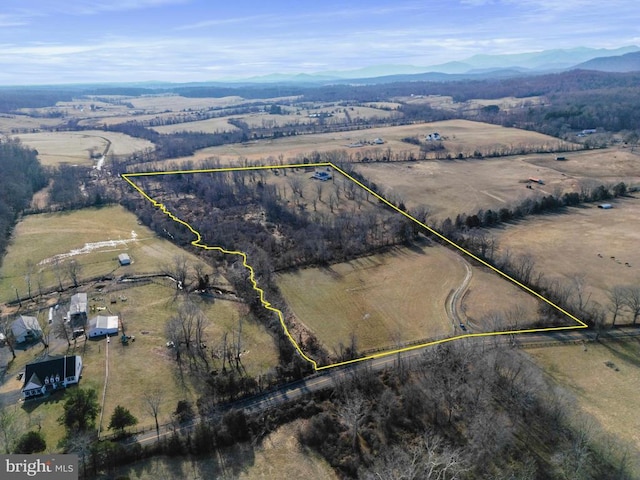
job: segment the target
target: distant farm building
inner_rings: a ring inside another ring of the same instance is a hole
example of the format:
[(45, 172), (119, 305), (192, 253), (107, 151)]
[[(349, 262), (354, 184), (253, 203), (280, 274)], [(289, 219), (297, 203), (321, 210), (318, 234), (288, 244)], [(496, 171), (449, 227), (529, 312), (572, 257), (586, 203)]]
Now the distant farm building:
[(375, 138), (373, 141), (374, 144), (379, 144), (377, 145), (384, 144), (384, 140), (380, 138)]
[(612, 204), (606, 203), (598, 205), (598, 208), (603, 209), (611, 209), (613, 208)]
[(12, 333), (15, 339), (16, 343), (21, 343), (28, 342), (40, 339), (42, 336), (42, 330), (36, 317), (24, 316), (22, 315), (15, 320), (11, 325)]
[(536, 183), (542, 185), (544, 185), (544, 181), (541, 179), (534, 177), (529, 177), (528, 180), (529, 182)]
[(26, 365), (22, 393), (23, 398), (30, 398), (46, 394), (79, 382), (82, 369), (82, 360), (80, 356), (66, 356), (59, 358), (50, 360)]
[(564, 156), (557, 156), (556, 159), (558, 161), (565, 161), (566, 159), (566, 157)]
[(316, 179), (322, 181), (327, 181), (331, 179), (332, 177), (331, 173), (328, 171), (316, 171), (311, 177), (312, 179)]
[(94, 338), (102, 336), (109, 336), (118, 334), (119, 326), (119, 320), (117, 316), (104, 316), (100, 315), (91, 320), (90, 325), (88, 336), (91, 338)]
[(131, 260), (128, 254), (127, 253), (123, 253), (118, 256), (118, 258), (119, 264), (122, 266), (130, 265), (131, 264)]
[(441, 141), (442, 139), (439, 133), (437, 131), (426, 136), (426, 140), (429, 141)]
[(88, 302), (86, 293), (77, 293), (71, 297), (71, 301), (67, 319), (72, 329), (83, 327), (86, 325), (87, 317), (87, 306)]

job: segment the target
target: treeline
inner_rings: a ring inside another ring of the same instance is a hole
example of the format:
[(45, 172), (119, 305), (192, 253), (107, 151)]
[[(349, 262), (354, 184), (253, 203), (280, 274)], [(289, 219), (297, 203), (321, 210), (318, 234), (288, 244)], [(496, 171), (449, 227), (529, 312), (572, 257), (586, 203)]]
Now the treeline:
[[(120, 124), (105, 126), (104, 130), (122, 133), (135, 137), (145, 139), (153, 143), (157, 147), (147, 157), (146, 161), (153, 161), (192, 155), (199, 149), (231, 143), (239, 143), (247, 140), (246, 135), (241, 131), (233, 131), (218, 133), (208, 133), (187, 131), (169, 134), (161, 134), (135, 121)], [(141, 159), (137, 154), (129, 157), (119, 159), (115, 167), (120, 173), (129, 164), (139, 163)]]
[(496, 346), (487, 347), (476, 342), (456, 342), (428, 349), (414, 364), (399, 360), (395, 367), (380, 374), (361, 369), (346, 377), (336, 388), (329, 400), (315, 405), (321, 409), (301, 429), (298, 437), (302, 444), (322, 455), (342, 478), (378, 479), (383, 478), (509, 479), (516, 478), (626, 479), (631, 477), (624, 457), (613, 444), (601, 442), (595, 432), (575, 421), (573, 403), (565, 399), (546, 379), (543, 372), (519, 351)]
[(33, 193), (47, 185), (47, 174), (38, 160), (36, 151), (22, 146), (18, 140), (8, 139), (0, 139), (0, 169), (2, 173), (0, 177), (0, 260), (3, 255), (8, 244), (11, 233), (19, 214), (29, 206)]
[(73, 98), (73, 91), (66, 89), (39, 87), (29, 88), (25, 87), (17, 88), (5, 87), (0, 89), (0, 112), (5, 113), (11, 113), (23, 108), (39, 108), (53, 106), (58, 102), (65, 101), (71, 101)]

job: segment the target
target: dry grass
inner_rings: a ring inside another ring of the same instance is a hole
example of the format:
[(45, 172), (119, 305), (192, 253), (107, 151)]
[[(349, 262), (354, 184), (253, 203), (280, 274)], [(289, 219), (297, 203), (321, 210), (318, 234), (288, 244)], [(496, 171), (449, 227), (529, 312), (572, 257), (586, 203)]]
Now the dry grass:
[(497, 238), (502, 249), (508, 249), (514, 254), (531, 254), (536, 261), (536, 270), (544, 273), (547, 278), (557, 278), (566, 284), (571, 284), (575, 277), (582, 278), (587, 292), (592, 300), (604, 305), (608, 304), (606, 293), (613, 285), (636, 284), (640, 281), (640, 252), (637, 247), (640, 241), (640, 199), (628, 198), (613, 202), (614, 208), (610, 210), (599, 209), (592, 205), (581, 208), (572, 208), (565, 214), (539, 216), (518, 224), (510, 225), (498, 231)]
[(319, 340), (332, 352), (340, 352), (340, 344), (348, 347), (352, 333), (356, 337), (359, 350), (390, 347), (403, 342), (438, 336), (446, 336), (452, 332), (451, 320), (446, 315), (445, 302), (450, 292), (460, 284), (465, 275), (465, 268), (459, 257), (443, 247), (434, 245), (415, 249), (395, 248), (390, 252), (363, 258), (325, 268), (311, 268), (279, 275), (277, 283), (296, 318), (316, 334)]
[[(637, 339), (617, 342), (608, 342), (601, 344), (589, 344), (585, 347), (578, 345), (533, 349), (528, 352), (553, 379), (570, 390), (577, 399), (577, 406), (594, 418), (604, 431), (625, 443), (629, 449), (629, 457), (634, 465), (636, 475), (640, 475), (640, 417), (637, 411), (638, 385), (640, 385), (640, 343)], [(606, 362), (612, 362), (613, 366), (608, 366)]]
[(473, 275), (467, 291), (463, 299), (461, 307), (473, 325), (483, 331), (494, 331), (505, 328), (509, 323), (505, 322), (495, 323), (489, 319), (494, 314), (498, 314), (504, 317), (512, 317), (517, 321), (516, 328), (523, 328), (529, 326), (538, 319), (538, 308), (541, 301), (532, 295), (524, 291), (511, 282), (500, 278), (497, 274), (484, 267), (474, 267)]
[(233, 132), (239, 129), (235, 126), (228, 123), (229, 118), (234, 118), (232, 117), (223, 117), (205, 120), (154, 127), (153, 130), (163, 134), (175, 133), (185, 131), (210, 133)]
[(63, 123), (60, 119), (36, 118), (25, 115), (20, 115), (0, 114), (0, 133), (7, 135), (11, 135), (16, 130), (25, 129), (29, 130), (54, 127)]
[[(476, 213), (480, 208), (498, 210), (505, 207), (511, 207), (526, 198), (537, 198), (560, 191), (573, 191), (579, 188), (577, 180), (547, 168), (534, 166), (514, 157), (482, 160), (438, 161), (417, 162), (398, 164), (389, 163), (361, 164), (355, 168), (367, 178), (377, 184), (383, 196), (391, 194), (404, 199), (408, 206), (427, 206), (433, 219), (440, 222), (447, 217), (454, 219), (458, 213)], [(546, 185), (535, 185), (529, 190), (524, 182), (530, 177), (542, 178)]]
[(327, 463), (316, 454), (305, 449), (296, 439), (296, 432), (302, 421), (297, 421), (280, 427), (274, 432), (268, 435), (258, 447), (244, 445), (236, 448), (223, 450), (214, 456), (195, 459), (157, 457), (136, 463), (132, 466), (121, 469), (118, 473), (132, 480), (139, 480), (203, 478), (236, 478), (245, 480), (260, 479), (278, 479), (282, 478), (303, 479), (333, 480), (338, 478)]
[[(358, 153), (367, 154), (377, 151), (381, 154), (389, 148), (394, 152), (413, 152), (417, 157), (420, 147), (402, 142), (405, 137), (417, 136), (422, 138), (426, 135), (436, 131), (448, 139), (444, 143), (454, 156), (459, 152), (470, 154), (476, 149), (485, 150), (501, 145), (506, 146), (514, 145), (545, 146), (558, 145), (559, 139), (534, 132), (463, 120), (448, 121), (400, 126), (372, 128), (364, 130), (284, 137), (279, 139), (257, 140), (239, 144), (234, 144), (208, 148), (198, 151), (193, 157), (173, 159), (172, 161), (195, 161), (216, 157), (227, 163), (237, 163), (239, 158), (268, 161), (268, 157), (277, 158), (280, 154), (288, 162), (315, 152), (321, 153), (342, 150), (353, 157)], [(372, 142), (377, 138), (382, 138), (386, 143), (382, 145), (368, 145), (349, 149), (348, 145), (357, 142)], [(392, 113), (379, 110), (374, 110), (381, 115)]]
[(43, 132), (17, 135), (25, 145), (38, 150), (40, 161), (45, 165), (57, 165), (62, 163), (73, 164), (92, 165), (94, 161), (90, 157), (90, 151), (101, 154), (111, 140), (110, 154), (124, 155), (154, 147), (152, 143), (146, 140), (132, 137), (121, 133), (96, 131), (87, 130), (79, 132)]
[[(4, 302), (15, 299), (15, 287), (23, 297), (27, 295), (26, 275), (28, 260), (35, 266), (32, 278), (32, 293), (38, 293), (38, 279), (40, 275), (44, 291), (58, 285), (54, 263), (45, 261), (57, 255), (69, 254), (74, 250), (83, 248), (85, 244), (113, 240), (129, 240), (125, 245), (106, 245), (62, 260), (63, 285), (69, 285), (70, 281), (66, 275), (66, 265), (70, 258), (77, 260), (82, 266), (81, 279), (114, 273), (118, 275), (131, 274), (158, 273), (176, 256), (185, 255), (191, 264), (200, 262), (195, 256), (188, 254), (168, 241), (157, 237), (151, 230), (139, 224), (135, 215), (118, 206), (99, 209), (87, 209), (64, 213), (34, 215), (25, 217), (15, 228), (12, 241), (0, 269), (0, 301)], [(116, 256), (126, 252), (131, 256), (132, 265), (120, 268)], [(132, 232), (135, 232), (136, 238), (132, 241)]]

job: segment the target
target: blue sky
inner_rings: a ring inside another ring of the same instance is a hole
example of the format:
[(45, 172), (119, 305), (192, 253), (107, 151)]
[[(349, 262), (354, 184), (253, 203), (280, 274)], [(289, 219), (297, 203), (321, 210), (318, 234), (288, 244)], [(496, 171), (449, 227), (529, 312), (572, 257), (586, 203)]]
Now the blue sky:
[(0, 7), (0, 84), (41, 84), (91, 82), (176, 81), (203, 81), (281, 73), (308, 73), (337, 70), (350, 70), (378, 64), (392, 64), (426, 66), (465, 58), (478, 53), (492, 54), (517, 53), (556, 48), (588, 47), (609, 48), (640, 44), (640, 7), (636, 0), (473, 0), (319, 1), (119, 0), (2, 0)]

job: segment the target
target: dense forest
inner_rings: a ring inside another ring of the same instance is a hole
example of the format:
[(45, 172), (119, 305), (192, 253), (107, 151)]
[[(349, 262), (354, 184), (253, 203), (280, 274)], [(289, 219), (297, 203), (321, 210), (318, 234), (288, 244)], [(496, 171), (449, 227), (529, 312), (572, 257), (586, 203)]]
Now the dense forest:
[(0, 260), (4, 254), (13, 228), (18, 216), (29, 204), (34, 192), (44, 187), (47, 182), (47, 176), (37, 157), (37, 152), (21, 145), (19, 141), (15, 140), (0, 139), (0, 189)]

